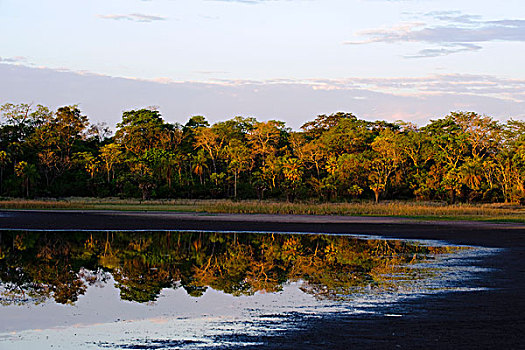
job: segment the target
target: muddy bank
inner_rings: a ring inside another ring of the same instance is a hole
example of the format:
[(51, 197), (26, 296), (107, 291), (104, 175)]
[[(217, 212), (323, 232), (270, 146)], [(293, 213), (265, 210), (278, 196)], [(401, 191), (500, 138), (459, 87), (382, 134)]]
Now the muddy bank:
[(360, 217), (291, 215), (237, 214), (214, 214), (155, 212), (84, 211), (35, 211), (0, 211), (0, 229), (10, 229), (89, 230), (201, 230), (224, 231), (264, 231), (287, 232), (342, 233), (377, 235), (388, 237), (444, 240), (458, 244), (480, 245), (490, 247), (516, 247), (524, 243), (525, 231), (525, 224), (473, 222), (423, 221), (402, 218), (384, 217)]

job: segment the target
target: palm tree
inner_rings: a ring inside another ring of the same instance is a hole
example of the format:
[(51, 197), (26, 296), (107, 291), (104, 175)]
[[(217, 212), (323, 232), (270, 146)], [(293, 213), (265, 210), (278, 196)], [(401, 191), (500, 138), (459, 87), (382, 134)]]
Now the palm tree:
[(2, 150), (1, 152), (0, 150), (0, 195), (3, 191), (2, 192), (3, 188), (2, 186), (3, 184), (3, 172), (4, 168), (10, 160), (7, 152)]
[(193, 172), (198, 175), (200, 179), (200, 183), (203, 184), (203, 178), (204, 170), (207, 168), (206, 161), (207, 160), (203, 150), (199, 150), (197, 154), (193, 159), (194, 163)]
[(24, 161), (21, 161), (15, 165), (15, 171), (16, 175), (22, 178), (24, 185), (26, 193), (26, 197), (29, 197), (29, 191), (31, 184), (39, 177), (37, 168), (34, 164), (30, 164)]

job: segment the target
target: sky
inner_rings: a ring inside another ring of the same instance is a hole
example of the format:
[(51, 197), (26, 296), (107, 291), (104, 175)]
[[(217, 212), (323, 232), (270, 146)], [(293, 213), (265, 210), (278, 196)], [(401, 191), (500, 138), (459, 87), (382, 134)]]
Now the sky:
[(153, 106), (157, 106), (167, 121), (183, 123), (192, 115), (204, 115), (212, 122), (228, 119), (237, 115), (254, 116), (260, 120), (277, 119), (296, 129), (317, 115), (345, 111), (364, 119), (405, 120), (421, 125), (455, 110), (475, 111), (501, 120), (525, 118), (525, 7), (521, 0), (484, 1), (452, 0), (92, 0), (83, 2), (67, 0), (0, 0), (0, 103), (38, 103), (54, 107), (76, 103), (92, 121), (105, 122), (112, 126), (119, 121), (124, 110)]

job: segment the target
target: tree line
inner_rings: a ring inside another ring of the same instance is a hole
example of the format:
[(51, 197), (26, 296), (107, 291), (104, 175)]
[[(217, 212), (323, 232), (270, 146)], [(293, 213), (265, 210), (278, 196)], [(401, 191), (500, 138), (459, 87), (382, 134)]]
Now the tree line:
[(0, 142), (0, 195), (12, 197), (53, 197), (76, 196), (159, 198), (198, 198), (271, 199), (339, 201), (362, 199), (405, 199), (474, 202), (525, 202), (525, 122), (516, 120), (500, 122), (490, 117), (472, 112), (453, 112), (422, 127), (407, 122), (365, 121), (349, 113), (321, 115), (303, 125), (300, 131), (292, 131), (282, 120), (259, 121), (251, 117), (236, 117), (210, 125), (203, 116), (193, 116), (184, 125), (166, 122), (155, 108), (125, 111), (114, 135), (105, 124), (93, 125), (76, 105), (60, 107), (55, 112), (42, 105), (12, 104), (1, 105)]

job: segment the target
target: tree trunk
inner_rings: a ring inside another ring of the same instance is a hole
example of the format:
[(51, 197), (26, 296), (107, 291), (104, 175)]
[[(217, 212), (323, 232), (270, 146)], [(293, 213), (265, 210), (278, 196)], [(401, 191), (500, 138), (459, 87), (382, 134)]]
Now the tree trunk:
[(234, 197), (236, 200), (237, 196), (237, 172), (234, 172)]
[(374, 189), (373, 190), (375, 197), (375, 203), (379, 203), (380, 189), (378, 188)]
[(214, 157), (212, 156), (211, 155), (212, 161), (212, 162), (214, 173), (217, 173), (216, 162)]
[(265, 189), (262, 187), (259, 186), (255, 188), (257, 189), (258, 200), (261, 201), (264, 199), (264, 193)]

